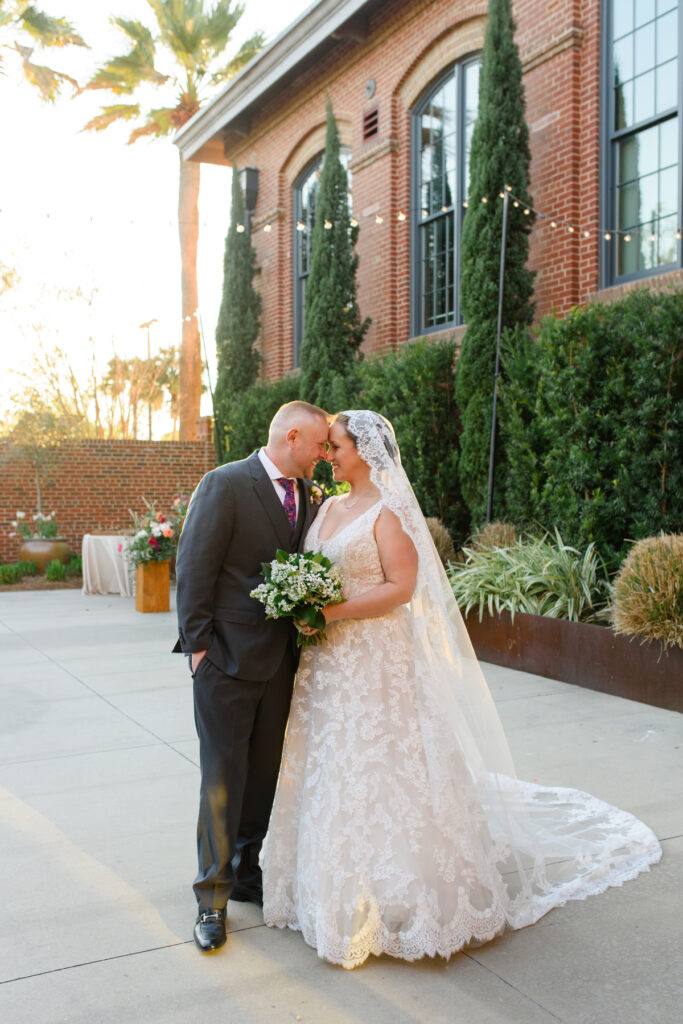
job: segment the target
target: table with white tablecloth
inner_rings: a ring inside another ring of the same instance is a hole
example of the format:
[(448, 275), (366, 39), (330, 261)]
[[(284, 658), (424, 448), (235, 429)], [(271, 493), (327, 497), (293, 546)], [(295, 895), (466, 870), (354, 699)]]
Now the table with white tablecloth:
[(130, 537), (123, 535), (100, 535), (86, 534), (83, 538), (82, 550), (83, 594), (119, 594), (125, 597), (132, 596), (134, 592), (134, 581), (131, 568), (125, 556), (126, 551), (130, 543)]

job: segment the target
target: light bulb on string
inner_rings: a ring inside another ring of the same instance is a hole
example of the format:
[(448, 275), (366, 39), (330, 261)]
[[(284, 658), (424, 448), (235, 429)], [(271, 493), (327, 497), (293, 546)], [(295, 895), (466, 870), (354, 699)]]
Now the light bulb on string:
[(676, 236), (677, 240), (680, 240), (682, 235), (681, 230), (679, 230), (676, 232)]
[(589, 238), (590, 234), (591, 233), (587, 230), (586, 229), (583, 233), (583, 237), (585, 238)]
[(358, 221), (355, 217), (351, 217), (350, 224), (352, 228), (358, 227)]
[(513, 204), (514, 207), (517, 208), (518, 208), (520, 204), (519, 201), (515, 200)]
[(270, 233), (272, 230), (272, 225), (271, 223), (267, 223), (264, 227), (263, 229), (265, 233)]
[(487, 196), (483, 196), (481, 201), (483, 202), (481, 203), (486, 203), (488, 202), (488, 198)]
[(383, 217), (381, 217), (378, 213), (375, 217), (375, 223), (379, 225), (383, 224)]
[(530, 214), (530, 210), (529, 208), (525, 208), (524, 211), (524, 215), (528, 216)]
[(632, 237), (630, 233), (626, 233), (624, 236), (624, 241), (626, 242), (630, 242), (632, 239)]
[(236, 229), (237, 233), (244, 233), (245, 229), (245, 225), (237, 223)]
[(607, 241), (610, 241), (612, 236), (610, 232), (606, 232), (604, 235), (604, 239)]
[(400, 221), (405, 221), (406, 219), (406, 215), (403, 211), (399, 211), (397, 215), (397, 220)]
[(468, 208), (469, 206), (469, 202), (466, 200), (464, 200), (462, 204), (463, 208)]
[(557, 226), (557, 224), (555, 220), (551, 220), (550, 225), (551, 228), (555, 229)]
[(324, 225), (325, 230), (330, 230), (332, 227), (332, 222), (325, 218)]
[(568, 232), (570, 233), (574, 233), (575, 228), (571, 225), (569, 225), (568, 228)]
[(296, 230), (300, 232), (302, 232), (305, 230), (305, 226), (303, 222), (299, 220), (298, 219), (296, 226)]

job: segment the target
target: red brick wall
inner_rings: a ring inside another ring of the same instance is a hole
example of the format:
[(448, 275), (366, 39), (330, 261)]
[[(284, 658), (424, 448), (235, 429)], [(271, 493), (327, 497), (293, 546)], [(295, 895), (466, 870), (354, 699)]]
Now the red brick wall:
[[(373, 351), (405, 342), (410, 336), (410, 219), (398, 223), (397, 213), (410, 207), (410, 110), (417, 97), (416, 86), (426, 86), (455, 59), (480, 48), (488, 0), (395, 0), (382, 6), (370, 21), (368, 42), (360, 44), (340, 39), (327, 57), (268, 102), (252, 117), (250, 134), (227, 155), (240, 165), (260, 168), (259, 193), (253, 236), (260, 267), (260, 287), (264, 299), (261, 342), (266, 377), (278, 377), (291, 370), (293, 340), (292, 183), (309, 159), (322, 150), (326, 96), (331, 98), (344, 142), (350, 143), (354, 213), (360, 222), (358, 282), (361, 312), (374, 320), (363, 348)], [(600, 0), (512, 0), (523, 67), (532, 155), (531, 189), (536, 209), (585, 227), (599, 229), (600, 116)], [(566, 312), (572, 305), (584, 303), (598, 288), (600, 232), (595, 230), (589, 239), (539, 220), (532, 235), (530, 266), (536, 270), (536, 316), (553, 311)], [(362, 144), (362, 113), (376, 104), (379, 109), (379, 136)], [(372, 77), (376, 83), (376, 96), (368, 102), (363, 86)], [(656, 289), (657, 277), (642, 283)], [(261, 228), (270, 220), (273, 229), (267, 234)], [(384, 218), (381, 226), (374, 223), (377, 214)]]
[[(128, 510), (144, 512), (143, 497), (156, 502), (162, 511), (168, 511), (175, 495), (180, 492), (190, 493), (204, 474), (215, 466), (214, 450), (210, 440), (190, 442), (99, 441), (67, 442), (54, 452), (54, 457), (41, 474), (42, 507), (45, 513), (56, 511), (60, 535), (67, 538), (74, 552), (79, 553), (83, 533), (129, 530), (133, 524)], [(18, 509), (30, 516), (36, 511), (35, 472), (32, 465), (18, 456), (6, 441), (0, 441), (0, 470), (2, 481), (0, 496), (0, 561), (15, 561), (18, 554), (19, 540), (9, 536)]]

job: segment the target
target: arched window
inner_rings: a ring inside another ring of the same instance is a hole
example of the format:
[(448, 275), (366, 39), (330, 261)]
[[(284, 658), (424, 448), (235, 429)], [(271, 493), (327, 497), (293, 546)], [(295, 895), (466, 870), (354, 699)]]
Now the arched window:
[[(324, 154), (320, 154), (309, 163), (294, 184), (294, 239), (293, 243), (294, 261), (294, 308), (293, 312), (294, 332), (293, 366), (297, 368), (300, 364), (300, 350), (304, 332), (306, 284), (310, 270), (311, 242), (315, 218), (316, 203)], [(340, 152), (340, 159), (347, 172), (349, 195), (349, 210), (351, 210), (351, 176), (348, 169), (350, 160), (350, 150), (343, 146)]]
[(603, 164), (603, 224), (619, 228), (618, 238), (603, 238), (603, 283), (639, 278), (680, 266), (680, 247), (677, 233), (680, 223), (681, 181), (679, 175), (680, 147), (679, 109), (682, 97), (679, 70), (680, 0), (658, 0), (647, 3), (636, 0), (603, 0), (603, 65), (608, 79), (602, 85), (606, 92)]
[(477, 56), (458, 63), (433, 83), (414, 109), (412, 119), (411, 206), (413, 210), (411, 266), (412, 300), (412, 332), (415, 336), (461, 323), (459, 286), (460, 270), (460, 241), (469, 181), (469, 154), (473, 127), (477, 117), (480, 60)]

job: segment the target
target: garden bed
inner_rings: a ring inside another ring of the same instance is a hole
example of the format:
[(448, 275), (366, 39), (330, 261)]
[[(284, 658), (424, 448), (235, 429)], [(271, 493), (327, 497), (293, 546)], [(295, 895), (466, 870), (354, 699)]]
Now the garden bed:
[(482, 660), (683, 713), (683, 649), (676, 647), (665, 650), (659, 642), (641, 645), (638, 640), (616, 635), (607, 627), (541, 616), (519, 613), (513, 619), (507, 611), (491, 617), (485, 613), (482, 622), (474, 610), (466, 617), (466, 625), (477, 655)]

